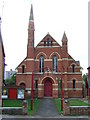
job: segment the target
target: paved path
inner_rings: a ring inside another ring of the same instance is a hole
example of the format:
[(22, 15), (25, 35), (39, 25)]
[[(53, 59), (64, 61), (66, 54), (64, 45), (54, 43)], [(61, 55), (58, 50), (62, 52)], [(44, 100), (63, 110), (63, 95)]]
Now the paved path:
[(37, 112), (36, 115), (36, 116), (45, 117), (59, 117), (60, 116), (58, 112), (57, 111), (56, 106), (54, 102), (53, 98), (43, 98), (41, 102)]

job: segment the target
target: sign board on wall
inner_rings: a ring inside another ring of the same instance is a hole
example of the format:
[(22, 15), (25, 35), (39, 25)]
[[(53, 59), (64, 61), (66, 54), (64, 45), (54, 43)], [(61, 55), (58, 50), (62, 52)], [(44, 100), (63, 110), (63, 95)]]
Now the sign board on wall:
[(17, 94), (17, 99), (24, 99), (24, 89), (18, 89)]
[(6, 89), (2, 89), (2, 94), (1, 98), (3, 99), (7, 99), (8, 97), (8, 90)]

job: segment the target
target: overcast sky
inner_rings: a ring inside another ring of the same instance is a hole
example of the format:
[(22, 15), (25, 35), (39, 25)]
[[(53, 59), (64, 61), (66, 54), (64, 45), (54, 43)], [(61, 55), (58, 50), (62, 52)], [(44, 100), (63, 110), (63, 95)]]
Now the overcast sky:
[(83, 66), (83, 73), (87, 73), (88, 61), (88, 0), (0, 0), (0, 14), (2, 17), (2, 24), (1, 26), (2, 30), (2, 34), (5, 52), (6, 57), (5, 60), (6, 65), (7, 63), (6, 70), (14, 69), (12, 70), (14, 70), (26, 56), (27, 52), (27, 47), (28, 31), (27, 33), (29, 19), (31, 3), (33, 4), (34, 19), (35, 25), (35, 46), (43, 39), (48, 32), (49, 32), (52, 37), (61, 45), (61, 41), (63, 36), (64, 31), (65, 31), (68, 39), (68, 51), (71, 56), (77, 61), (79, 60), (81, 65), (82, 68)]

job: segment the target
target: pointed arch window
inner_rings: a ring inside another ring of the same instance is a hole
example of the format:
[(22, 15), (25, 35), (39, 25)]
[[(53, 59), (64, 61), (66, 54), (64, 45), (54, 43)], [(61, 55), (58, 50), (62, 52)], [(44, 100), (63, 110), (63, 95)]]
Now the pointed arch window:
[(51, 46), (53, 46), (53, 41), (51, 41)]
[(36, 80), (36, 90), (38, 87), (38, 80)]
[(42, 56), (40, 56), (39, 61), (39, 71), (40, 73), (44, 72), (44, 57)]
[(47, 46), (49, 46), (49, 37), (47, 40)]
[(72, 67), (72, 71), (74, 74), (75, 70), (75, 65), (73, 63)]
[(53, 72), (57, 72), (58, 65), (57, 60), (57, 58), (55, 54), (53, 57)]
[(25, 67), (26, 66), (22, 65), (22, 73), (26, 72), (25, 71)]
[(46, 41), (44, 41), (44, 46), (46, 46)]
[(73, 80), (73, 88), (75, 88), (75, 80)]

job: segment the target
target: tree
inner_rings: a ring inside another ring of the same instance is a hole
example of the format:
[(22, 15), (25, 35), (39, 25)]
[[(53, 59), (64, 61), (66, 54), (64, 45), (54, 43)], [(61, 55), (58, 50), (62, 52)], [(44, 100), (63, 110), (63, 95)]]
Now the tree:
[(87, 82), (87, 75), (85, 73), (82, 77), (83, 89), (83, 97), (86, 97), (88, 94), (88, 89), (85, 89), (88, 87)]
[(82, 81), (85, 87), (86, 85), (87, 75), (84, 74), (82, 77)]
[(6, 79), (5, 82), (6, 85), (16, 85), (16, 73), (10, 78), (12, 79)]

